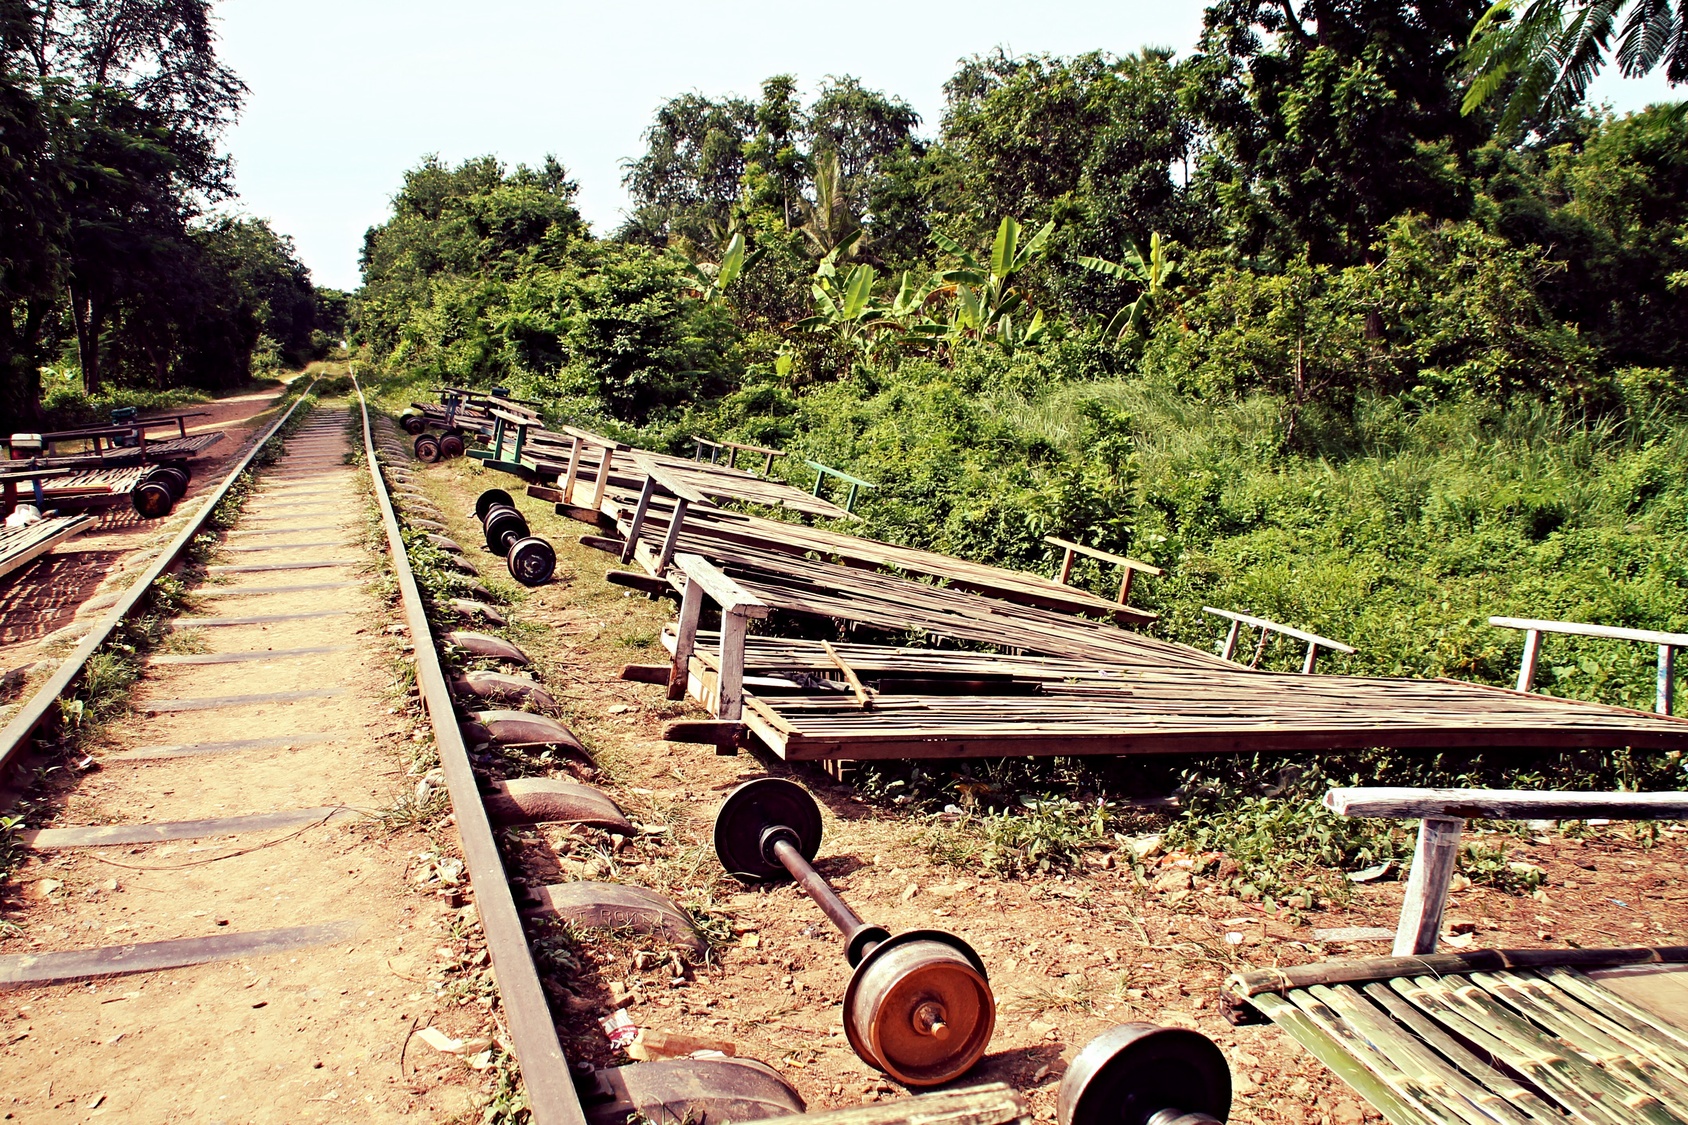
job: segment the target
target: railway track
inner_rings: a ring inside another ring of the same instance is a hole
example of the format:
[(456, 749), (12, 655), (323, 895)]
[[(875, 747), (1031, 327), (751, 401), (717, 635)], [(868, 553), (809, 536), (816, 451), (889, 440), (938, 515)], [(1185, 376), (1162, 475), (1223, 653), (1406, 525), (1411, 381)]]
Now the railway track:
[[(452, 869), (456, 858), (391, 824), (394, 795), (414, 785), (400, 748), (430, 741), (392, 692), (394, 660), (414, 658), (424, 697), (444, 686), (384, 486), (348, 454), (374, 451), (347, 423), (362, 420), (355, 404), (315, 408), (286, 438), (283, 456), (254, 473), (242, 511), (165, 646), (147, 655), (129, 718), (112, 723), (84, 748), (86, 771), (64, 788), (50, 827), (28, 827), (16, 837), (27, 856), (21, 882), (44, 909), (0, 959), (0, 987), (10, 992), (8, 1072), (33, 1074), (30, 1084), (7, 1083), (17, 1117), (80, 1120), (103, 1109), (119, 1120), (176, 1120), (185, 1105), (214, 1119), (310, 1120), (337, 1106), (367, 1120), (448, 1116), (471, 1108), (475, 1090), (409, 1040), (420, 1027), (477, 1024), (443, 1015), (441, 996), (424, 982), (436, 947), (476, 946), (482, 916), (503, 994), (462, 997), (475, 1010), (498, 1008), (525, 1058), (529, 1092), (545, 1099), (534, 1121), (582, 1121), (490, 834), (447, 699), (430, 698), (457, 753), (444, 762), (473, 879), (473, 898), (407, 894), (406, 881)], [(7, 729), (6, 758), (22, 756), (32, 735), (99, 662), (96, 652), (141, 605), (154, 580), (181, 562), (208, 515), (288, 419), (283, 419), (243, 458), (194, 519)], [(413, 652), (369, 582), (381, 559), (365, 543), (372, 501), (389, 527), (405, 616), (420, 643)]]
[[(407, 542), (474, 574), (407, 467), (407, 444), (385, 420), (373, 424), (359, 389), (356, 401), (318, 405), (282, 438), (298, 404), (254, 445), (177, 538), (6, 730), (0, 756), (16, 759), (66, 695), (101, 674), (99, 653), (159, 577), (182, 562), (219, 500), (242, 487), (245, 504), (164, 645), (149, 654), (130, 709), (45, 779), (56, 796), (48, 825), (22, 831), (23, 885), (34, 899), (28, 930), (0, 934), (0, 1060), (27, 1081), (7, 1083), (13, 1116), (26, 1120), (381, 1120), (524, 1119), (543, 1125), (618, 1125), (636, 1111), (655, 1121), (699, 1112), (741, 1121), (803, 1112), (804, 1101), (778, 1071), (748, 1059), (681, 1059), (626, 1068), (571, 1067), (558, 1028), (598, 1030), (577, 996), (542, 976), (529, 940), (548, 915), (569, 925), (704, 950), (689, 913), (652, 890), (589, 877), (550, 885), (524, 876), (537, 825), (562, 821), (635, 835), (642, 831), (605, 795), (570, 781), (496, 782), (477, 773), (466, 737), (537, 753), (541, 745), (591, 765), (591, 755), (554, 718), (497, 708), (535, 685), (485, 668), (510, 652), (506, 643), (460, 631), (438, 637), (428, 611), (486, 616), (491, 607), (441, 599), (418, 583)], [(851, 936), (846, 1028), (858, 1061), (919, 1088), (966, 1071), (985, 1049), (993, 1023), (983, 964), (962, 939), (930, 929), (891, 936), (861, 922), (793, 852), (782, 861)], [(989, 1125), (1030, 1121), (1022, 1096), (1001, 1083), (838, 1113), (860, 1125), (888, 1125), (919, 1115)], [(436, 647), (444, 642), (489, 656), (480, 670), (448, 680)], [(732, 828), (753, 851), (769, 829), (741, 798)], [(821, 817), (811, 803), (809, 835), (790, 837), (812, 859)], [(1098, 1076), (1114, 1065), (1113, 1048), (1073, 1072)], [(284, 440), (283, 456), (253, 471), (260, 449)], [(1167, 1039), (1144, 1024), (1132, 1052)], [(1068, 1125), (1087, 1125), (1088, 1114), (1063, 1109)], [(448, 818), (428, 795), (444, 787)], [(377, 591), (397, 587), (397, 609)]]

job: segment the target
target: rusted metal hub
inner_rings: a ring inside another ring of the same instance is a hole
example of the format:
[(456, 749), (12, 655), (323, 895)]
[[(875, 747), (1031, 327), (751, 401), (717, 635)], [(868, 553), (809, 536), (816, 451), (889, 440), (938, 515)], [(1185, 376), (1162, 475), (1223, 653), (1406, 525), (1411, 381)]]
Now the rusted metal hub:
[(939, 931), (914, 931), (893, 937), (882, 927), (863, 923), (811, 865), (822, 838), (821, 814), (811, 795), (795, 784), (779, 778), (759, 778), (741, 785), (729, 796), (715, 819), (714, 840), (717, 854), (727, 871), (746, 884), (797, 880), (845, 937), (847, 957), (854, 970), (843, 1004), (846, 1035), (859, 1057), (909, 1086), (937, 1085), (964, 1073), (982, 1057), (994, 1030), (995, 1005), (982, 960), (961, 938)]
[(1221, 1125), (1227, 1119), (1231, 1100), (1231, 1078), (1223, 1052), (1210, 1040), (1196, 1031), (1139, 1023), (1119, 1024), (1091, 1040), (1067, 1069), (1058, 1092), (1059, 1125)]
[(984, 1053), (994, 1030), (995, 1005), (982, 962), (974, 950), (958, 937), (939, 931), (911, 931), (877, 943), (855, 969), (844, 998), (844, 1021), (847, 1038), (858, 1055), (908, 1086), (926, 1086), (946, 1082), (970, 1069)]

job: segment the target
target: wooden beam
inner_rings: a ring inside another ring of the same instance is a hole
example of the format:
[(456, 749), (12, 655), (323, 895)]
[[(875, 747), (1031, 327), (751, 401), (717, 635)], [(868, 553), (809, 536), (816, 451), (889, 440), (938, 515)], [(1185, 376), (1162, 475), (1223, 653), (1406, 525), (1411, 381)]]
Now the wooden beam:
[(675, 506), (670, 516), (669, 525), (656, 561), (656, 573), (660, 576), (666, 572), (672, 560), (690, 503), (686, 498), (681, 497), (676, 500)]
[(658, 486), (655, 478), (647, 475), (621, 551), (620, 561), (625, 564), (631, 560), (653, 497)]
[(1232, 660), (1239, 640), (1242, 623), (1237, 620), (1233, 620), (1229, 629), (1228, 634), (1220, 655), (1223, 660)]
[(724, 720), (738, 720), (742, 714), (745, 639), (748, 619), (738, 608), (724, 609), (720, 639), (719, 673), (720, 677), (718, 693), (717, 717)]
[(864, 709), (871, 708), (873, 700), (873, 693), (863, 685), (856, 672), (844, 659), (829, 642), (823, 640), (821, 644), (825, 653), (842, 673), (855, 696), (858, 706)]
[(1306, 642), (1313, 643), (1330, 650), (1350, 654), (1356, 653), (1356, 649), (1341, 642), (1279, 623), (1271, 620), (1203, 605), (1203, 612), (1253, 627), (1278, 633)]
[(1434, 953), (1440, 929), (1448, 889), (1457, 864), (1460, 837), (1465, 821), (1458, 817), (1428, 816), (1421, 821), (1414, 859), (1393, 947), (1393, 955), (1402, 957)]
[(1102, 561), (1114, 564), (1155, 576), (1164, 575), (1164, 570), (1142, 561), (1076, 543), (1054, 536), (1045, 536), (1044, 541), (1052, 545), (1059, 546), (1069, 553), (1075, 552)]
[(1688, 634), (1538, 619), (1524, 619), (1496, 616), (1488, 618), (1491, 626), (1529, 631), (1557, 633), (1634, 641), (1658, 645), (1670, 645), (1674, 647), (1688, 647)]
[[(610, 570), (605, 573), (605, 580), (611, 584), (633, 589), (652, 596), (664, 596), (673, 595), (677, 593), (670, 582), (637, 571), (625, 570)], [(612, 544), (612, 551), (617, 545), (612, 539), (603, 541)], [(581, 537), (584, 539), (596, 537)]]
[(718, 746), (736, 746), (745, 729), (745, 724), (736, 720), (678, 720), (664, 725), (663, 736), (665, 741)]
[(602, 452), (597, 470), (592, 498), (589, 506), (594, 512), (601, 511), (604, 495), (611, 470), (614, 448), (609, 444), (604, 444), (602, 448)]
[(690, 662), (694, 650), (705, 590), (701, 582), (688, 578), (682, 597), (667, 693), (669, 700), (685, 699)]
[(1524, 646), (1515, 690), (1526, 693), (1532, 690), (1541, 643), (1541, 630), (1529, 629), (1526, 633)]
[(746, 617), (765, 618), (771, 610), (770, 606), (747, 591), (712, 563), (698, 555), (682, 552), (675, 554), (674, 562), (688, 578), (688, 586), (695, 582), (725, 610), (739, 612)]
[(573, 504), (573, 490), (577, 479), (583, 442), (581, 438), (577, 436), (571, 439), (570, 453), (561, 488), (562, 495), (561, 502), (569, 504)]
[(1578, 820), (1594, 818), (1647, 820), (1688, 819), (1688, 792), (1578, 792), (1515, 790), (1354, 787), (1331, 789), (1324, 797), (1324, 806), (1341, 816), (1398, 819), (1433, 817), (1506, 820)]

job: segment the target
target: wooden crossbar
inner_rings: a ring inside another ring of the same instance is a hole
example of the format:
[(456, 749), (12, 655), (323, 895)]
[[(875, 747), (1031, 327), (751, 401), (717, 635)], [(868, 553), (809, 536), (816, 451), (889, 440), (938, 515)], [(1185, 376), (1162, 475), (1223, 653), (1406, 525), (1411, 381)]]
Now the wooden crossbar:
[(1547, 632), (1631, 641), (1656, 645), (1658, 649), (1655, 710), (1661, 714), (1672, 714), (1674, 690), (1674, 654), (1676, 649), (1688, 647), (1688, 634), (1558, 621), (1495, 616), (1489, 618), (1489, 625), (1525, 631), (1526, 636), (1517, 681), (1517, 690), (1528, 692), (1533, 687), (1543, 632)]
[(1340, 642), (1265, 619), (1204, 605), (1203, 612), (1230, 620), (1232, 623), (1221, 653), (1222, 659), (1233, 660), (1241, 629), (1245, 625), (1261, 630), (1261, 637), (1249, 667), (1257, 667), (1264, 656), (1270, 634), (1274, 632), (1305, 642), (1307, 647), (1302, 669), (1304, 675), (1315, 671), (1318, 650), (1322, 648), (1353, 655), (1357, 650)]
[(1055, 581), (1062, 585), (1068, 585), (1077, 556), (1082, 555), (1101, 561), (1117, 565), (1122, 568), (1122, 576), (1116, 603), (1123, 606), (1128, 604), (1135, 573), (1140, 572), (1158, 577), (1164, 575), (1164, 570), (1139, 560), (1076, 543), (1054, 536), (1044, 536), (1044, 542), (1062, 548), (1064, 553)]

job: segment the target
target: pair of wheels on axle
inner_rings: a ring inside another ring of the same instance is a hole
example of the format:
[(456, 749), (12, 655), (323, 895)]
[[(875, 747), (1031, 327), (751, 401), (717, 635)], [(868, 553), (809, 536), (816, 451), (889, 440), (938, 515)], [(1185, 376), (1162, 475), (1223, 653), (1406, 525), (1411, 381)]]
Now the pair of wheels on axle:
[(186, 494), (190, 475), (185, 463), (174, 463), (158, 466), (148, 472), (130, 494), (131, 503), (135, 511), (146, 519), (162, 518), (170, 513), (174, 505)]
[(438, 435), (418, 433), (413, 442), (413, 451), (418, 460), (429, 463), (462, 456), (466, 450), (467, 443), (464, 434), (459, 431), (451, 430)]
[(547, 583), (554, 573), (556, 558), (554, 549), (545, 539), (532, 535), (526, 520), (515, 507), (513, 497), (504, 490), (495, 488), (484, 491), (476, 500), (475, 513), (483, 528), (485, 542), (488, 550), (505, 558), (509, 572), (516, 581), (525, 586), (536, 587)]
[[(893, 936), (882, 927), (858, 924), (848, 933), (846, 955), (854, 970), (842, 1004), (845, 1032), (857, 1056), (908, 1086), (933, 1086), (960, 1076), (982, 1058), (995, 1027), (995, 1004), (983, 962), (967, 942), (943, 931), (917, 930)], [(1116, 1026), (1090, 1042), (1066, 1071), (1059, 1094), (1060, 1125), (1218, 1125), (1227, 1118), (1231, 1093), (1230, 1072), (1220, 1049), (1196, 1031), (1135, 1023)], [(789, 843), (803, 858), (802, 870), (817, 855), (823, 830), (819, 807), (805, 789), (781, 778), (759, 778), (743, 784), (729, 796), (714, 820), (714, 848), (725, 869), (742, 883), (761, 884), (791, 880), (794, 871), (776, 852), (778, 842)], [(808, 867), (805, 877), (820, 880)]]

